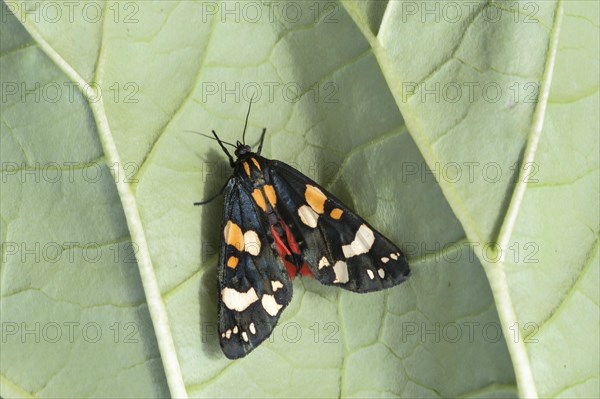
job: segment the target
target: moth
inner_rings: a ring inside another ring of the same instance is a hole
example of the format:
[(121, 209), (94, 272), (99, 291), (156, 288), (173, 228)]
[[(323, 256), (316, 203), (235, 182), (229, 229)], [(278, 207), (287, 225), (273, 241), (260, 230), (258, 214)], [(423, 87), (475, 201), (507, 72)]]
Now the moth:
[[(234, 144), (222, 141), (213, 129), (212, 134), (228, 158), (234, 173), (219, 192), (209, 200), (193, 203), (197, 205), (206, 204), (224, 193), (224, 209), (218, 270), (218, 331), (221, 347), (227, 358), (234, 359), (244, 357), (270, 336), (281, 314), (292, 299), (294, 277), (298, 275), (311, 275), (323, 284), (336, 286), (358, 293), (377, 291), (395, 286), (406, 280), (410, 274), (408, 262), (400, 249), (320, 185), (290, 166), (280, 161), (264, 158), (261, 154), (266, 128), (262, 130), (257, 150), (253, 152), (251, 146), (245, 144), (245, 136), (252, 100), (246, 118), (242, 140)], [(235, 160), (225, 145), (235, 148)]]

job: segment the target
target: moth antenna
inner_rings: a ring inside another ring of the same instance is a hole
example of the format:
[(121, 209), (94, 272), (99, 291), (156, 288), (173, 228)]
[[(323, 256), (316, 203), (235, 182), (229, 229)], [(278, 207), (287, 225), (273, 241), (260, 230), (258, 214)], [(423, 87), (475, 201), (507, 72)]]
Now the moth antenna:
[(253, 96), (250, 100), (246, 118), (243, 132), (243, 138), (242, 142), (245, 146), (245, 135), (248, 122), (250, 112), (253, 99)]
[(218, 139), (218, 140), (214, 137), (197, 131), (185, 130), (185, 132), (189, 132), (197, 134), (208, 138), (217, 141), (219, 141), (225, 144), (232, 146), (233, 148), (237, 148), (234, 144), (227, 142), (223, 140)]

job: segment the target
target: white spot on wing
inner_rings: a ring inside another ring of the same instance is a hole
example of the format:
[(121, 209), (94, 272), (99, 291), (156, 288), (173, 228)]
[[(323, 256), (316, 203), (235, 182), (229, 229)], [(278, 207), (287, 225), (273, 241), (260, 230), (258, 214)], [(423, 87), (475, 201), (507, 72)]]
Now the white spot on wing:
[(244, 332), (246, 331), (242, 332), (242, 337), (245, 342), (248, 342), (248, 337), (246, 332)]
[(393, 252), (390, 256), (393, 260), (397, 260), (398, 258), (398, 256), (394, 253)]
[(231, 336), (231, 330), (227, 330), (225, 333), (226, 338), (229, 339)]
[(389, 262), (389, 258), (387, 257), (382, 257), (381, 260), (384, 264), (385, 263)]
[(244, 310), (253, 303), (257, 301), (258, 297), (254, 288), (250, 288), (248, 291), (243, 293), (231, 288), (224, 288), (221, 293), (222, 300), (226, 307), (231, 310), (235, 310), (239, 312)]
[(378, 273), (381, 278), (383, 279), (385, 276), (385, 272), (383, 268), (379, 268), (381, 269), (378, 269)]
[(330, 266), (330, 264), (326, 257), (324, 255), (320, 260), (318, 266), (318, 268), (319, 270), (326, 266)]
[(256, 232), (252, 230), (248, 230), (248, 231), (244, 233), (244, 250), (253, 256), (257, 256), (260, 252), (261, 245), (260, 240)]
[(364, 224), (362, 224), (357, 231), (354, 240), (350, 244), (342, 246), (342, 250), (345, 257), (348, 258), (361, 254), (368, 253), (372, 246), (374, 242), (375, 238), (373, 231), (369, 227)]
[(252, 323), (249, 325), (249, 329), (252, 334), (256, 334), (256, 331), (254, 323)]
[(302, 222), (306, 225), (314, 229), (317, 225), (318, 217), (319, 217), (317, 213), (309, 206), (307, 205), (302, 205), (298, 210), (298, 214)]
[(349, 280), (348, 270), (347, 263), (343, 261), (338, 261), (334, 264), (333, 268), (336, 276), (334, 283), (347, 283)]
[(238, 326), (236, 325), (233, 329), (233, 334), (237, 334), (238, 332)]
[(367, 273), (369, 277), (371, 280), (374, 279), (374, 274), (372, 270), (368, 269), (367, 268)]
[(279, 281), (274, 281), (276, 280), (272, 281), (271, 280), (271, 284), (273, 292), (276, 292), (279, 288), (283, 288), (283, 284)]
[(274, 296), (266, 294), (262, 296), (261, 302), (263, 307), (268, 314), (272, 316), (276, 316), (279, 311), (282, 307), (282, 305), (278, 304), (276, 301)]

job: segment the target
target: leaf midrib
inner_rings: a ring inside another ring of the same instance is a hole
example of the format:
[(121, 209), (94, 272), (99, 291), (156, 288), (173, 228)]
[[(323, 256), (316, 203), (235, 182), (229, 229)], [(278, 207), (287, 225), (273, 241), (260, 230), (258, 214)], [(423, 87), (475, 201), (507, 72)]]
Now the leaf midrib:
[[(534, 160), (542, 132), (556, 57), (563, 12), (563, 0), (558, 0), (554, 15), (541, 89), (521, 165), (525, 165)], [(492, 263), (477, 252), (478, 257), (486, 272), (493, 294), (500, 320), (505, 329), (517, 320), (516, 313), (508, 285), (505, 268), (506, 265), (503, 258), (498, 263)], [(521, 397), (538, 397), (537, 390), (526, 346), (523, 341), (515, 342), (506, 338), (507, 346), (512, 359), (519, 391)], [(527, 186), (524, 176), (527, 171), (521, 166), (519, 179), (513, 190), (509, 206), (504, 215), (502, 225), (496, 241), (503, 254), (513, 233)], [(453, 186), (445, 184), (442, 178), (438, 183), (464, 229), (470, 242), (486, 242), (482, 232)], [(404, 116), (411, 135), (429, 165), (440, 161), (429, 144), (425, 139), (424, 130), (417, 119), (411, 117), (410, 107), (407, 102), (402, 101), (402, 93), (394, 92), (392, 93), (400, 110)], [(386, 79), (392, 87), (403, 87), (397, 84), (399, 80), (393, 71), (393, 66), (377, 37), (373, 35), (364, 22), (350, 7), (345, 7), (370, 44)], [(388, 2), (378, 33), (385, 30), (384, 24), (389, 18), (391, 8)]]
[[(129, 184), (124, 179), (120, 179), (114, 178), (132, 240), (139, 246), (136, 254), (136, 258), (149, 311), (151, 317), (166, 378), (172, 397), (183, 398), (188, 397), (168, 320), (168, 315), (161, 294), (152, 263), (144, 231), (136, 201)], [(96, 125), (101, 144), (108, 163), (117, 166), (110, 169), (114, 176), (126, 176), (107, 118), (102, 98), (89, 91), (90, 87), (80, 74), (48, 43), (32, 23), (27, 20), (21, 22), (37, 44), (56, 65), (75, 83), (86, 99), (96, 121)], [(102, 77), (104, 59), (101, 46), (94, 73), (95, 78), (98, 82)], [(22, 10), (18, 3), (11, 3), (20, 14)], [(91, 95), (95, 101), (90, 101)]]

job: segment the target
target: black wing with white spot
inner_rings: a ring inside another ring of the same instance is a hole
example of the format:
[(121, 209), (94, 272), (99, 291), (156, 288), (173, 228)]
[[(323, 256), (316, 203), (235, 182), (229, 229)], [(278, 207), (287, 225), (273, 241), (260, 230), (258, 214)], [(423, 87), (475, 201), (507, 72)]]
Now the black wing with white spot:
[(270, 335), (277, 322), (282, 311), (289, 303), (292, 297), (292, 284), (282, 261), (274, 252), (272, 248), (273, 241), (268, 222), (263, 213), (257, 211), (255, 204), (237, 178), (233, 177), (229, 181), (225, 189), (224, 218), (221, 231), (222, 237), (218, 275), (219, 289), (218, 330), (220, 337), (220, 343), (224, 353), (230, 359), (240, 358), (250, 352)]
[(380, 290), (400, 284), (408, 278), (410, 271), (407, 261), (400, 249), (332, 195), (309, 178), (283, 162), (268, 160), (271, 181), (279, 199), (277, 207), (283, 219), (289, 223), (299, 245), (303, 259), (317, 279), (323, 284), (339, 286), (348, 290), (361, 293)]

